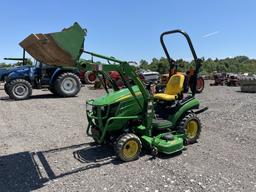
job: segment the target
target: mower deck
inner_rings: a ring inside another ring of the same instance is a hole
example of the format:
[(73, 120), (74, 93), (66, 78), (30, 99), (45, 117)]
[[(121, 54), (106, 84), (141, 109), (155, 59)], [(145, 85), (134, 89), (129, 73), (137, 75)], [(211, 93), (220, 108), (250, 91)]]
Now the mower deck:
[[(156, 136), (155, 137), (143, 136), (141, 138), (143, 145), (148, 147), (157, 149), (158, 151), (159, 152), (167, 154), (171, 154), (175, 153), (184, 149), (183, 140), (182, 135), (172, 135), (173, 134), (166, 132), (168, 133), (163, 133)], [(171, 136), (170, 138), (163, 138), (168, 135), (166, 134), (170, 134)]]

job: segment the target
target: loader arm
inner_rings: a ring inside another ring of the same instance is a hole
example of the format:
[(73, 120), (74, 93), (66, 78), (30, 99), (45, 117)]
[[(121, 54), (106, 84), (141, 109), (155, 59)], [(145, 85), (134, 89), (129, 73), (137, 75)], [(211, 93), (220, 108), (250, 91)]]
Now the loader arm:
[[(149, 93), (145, 88), (142, 82), (139, 77), (134, 71), (131, 67), (128, 62), (119, 60), (112, 57), (109, 57), (94, 53), (86, 51), (83, 52), (86, 53), (92, 56), (92, 57), (96, 57), (107, 60), (109, 62), (107, 63), (114, 62), (114, 64), (100, 64), (93, 62), (93, 59), (90, 61), (81, 62), (80, 65), (85, 67), (86, 70), (93, 71), (102, 71), (106, 73), (112, 71), (118, 71), (124, 83), (127, 87), (134, 98), (135, 99), (142, 110), (143, 114), (147, 114), (147, 110), (148, 102), (151, 98), (150, 94)], [(142, 93), (143, 99), (144, 101), (142, 106), (135, 94), (130, 83), (125, 77), (130, 77), (138, 87), (141, 93)]]

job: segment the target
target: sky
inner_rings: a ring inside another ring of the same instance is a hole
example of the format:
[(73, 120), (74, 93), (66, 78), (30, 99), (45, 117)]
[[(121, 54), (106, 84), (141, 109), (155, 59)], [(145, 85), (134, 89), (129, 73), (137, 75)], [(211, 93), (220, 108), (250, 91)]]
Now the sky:
[[(231, 57), (239, 55), (245, 55), (251, 58), (256, 58), (256, 1), (252, 0), (196, 0), (192, 1), (186, 0), (109, 0), (46, 0), (42, 1), (24, 0), (2, 0), (0, 6), (0, 24), (1, 28), (0, 33), (0, 62), (3, 62), (3, 57), (22, 57), (22, 51), (18, 43), (32, 33), (46, 33), (59, 31), (70, 26), (77, 21), (82, 27), (87, 29), (88, 33), (85, 42), (85, 50), (109, 56), (113, 56), (121, 60), (136, 61), (143, 59), (150, 61), (153, 57), (158, 58), (163, 57), (164, 53), (161, 47), (159, 37), (162, 32), (174, 29), (181, 29), (187, 32), (191, 38), (197, 53), (198, 57), (211, 58), (222, 58)], [(174, 35), (166, 38), (166, 43), (171, 56), (174, 59), (181, 58), (188, 60), (193, 59), (185, 40), (179, 35)]]

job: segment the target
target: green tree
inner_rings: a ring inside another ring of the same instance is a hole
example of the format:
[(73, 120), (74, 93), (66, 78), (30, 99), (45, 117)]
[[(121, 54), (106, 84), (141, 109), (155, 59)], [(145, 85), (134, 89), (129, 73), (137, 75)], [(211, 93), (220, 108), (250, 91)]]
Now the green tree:
[(149, 63), (145, 60), (140, 60), (139, 64), (140, 68), (147, 70), (149, 67)]

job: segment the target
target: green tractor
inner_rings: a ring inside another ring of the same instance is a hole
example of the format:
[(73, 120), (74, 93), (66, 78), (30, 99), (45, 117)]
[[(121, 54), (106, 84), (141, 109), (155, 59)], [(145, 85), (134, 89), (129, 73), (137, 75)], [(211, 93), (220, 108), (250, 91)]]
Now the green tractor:
[[(85, 51), (84, 52), (92, 56), (92, 61), (84, 63), (87, 70), (94, 71), (103, 84), (107, 94), (103, 96), (86, 101), (87, 120), (88, 119), (87, 135), (92, 137), (98, 144), (109, 144), (113, 145), (117, 156), (123, 161), (132, 161), (139, 158), (142, 148), (148, 149), (155, 155), (159, 153), (172, 154), (183, 150), (185, 145), (192, 144), (198, 141), (202, 126), (197, 114), (207, 110), (207, 107), (199, 108), (200, 104), (199, 100), (195, 98), (196, 90), (196, 81), (201, 65), (200, 59), (198, 59), (188, 34), (180, 30), (174, 30), (163, 33), (160, 38), (163, 48), (171, 67), (171, 76), (166, 86), (165, 92), (154, 94), (148, 89), (145, 86), (128, 62), (118, 60), (112, 57), (108, 57)], [(188, 79), (184, 73), (177, 72), (177, 66), (174, 60), (170, 57), (164, 42), (164, 36), (175, 33), (181, 34), (186, 38), (192, 53), (195, 63), (194, 74)], [(118, 71), (125, 86), (121, 90), (109, 76), (109, 71)], [(108, 64), (101, 64), (93, 62), (93, 57), (95, 57), (107, 60)], [(104, 82), (112, 83), (112, 91), (108, 90), (107, 86)]]

